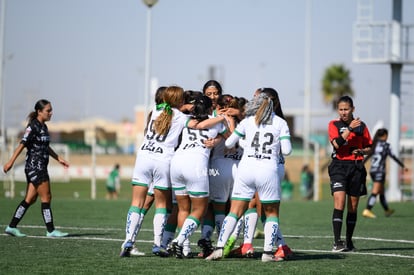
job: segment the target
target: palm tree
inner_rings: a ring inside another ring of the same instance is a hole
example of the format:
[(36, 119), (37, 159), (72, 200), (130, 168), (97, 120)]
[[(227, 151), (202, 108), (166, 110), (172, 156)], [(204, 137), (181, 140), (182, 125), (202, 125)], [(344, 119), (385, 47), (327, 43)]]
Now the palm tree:
[(334, 64), (326, 69), (322, 81), (322, 90), (324, 101), (328, 104), (332, 104), (333, 109), (336, 110), (337, 100), (342, 96), (346, 95), (353, 96), (354, 92), (351, 86), (352, 79), (351, 79), (349, 70), (345, 68), (345, 66), (341, 64)]

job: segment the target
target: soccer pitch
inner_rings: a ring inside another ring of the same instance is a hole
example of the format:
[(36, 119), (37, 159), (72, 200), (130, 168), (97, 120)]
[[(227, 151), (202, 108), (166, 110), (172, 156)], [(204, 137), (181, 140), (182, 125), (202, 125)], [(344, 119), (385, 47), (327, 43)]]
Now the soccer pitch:
[[(254, 244), (256, 257), (248, 259), (232, 258), (211, 262), (198, 258), (188, 259), (162, 258), (151, 255), (152, 239), (152, 210), (146, 217), (141, 232), (138, 237), (137, 247), (147, 255), (140, 257), (120, 258), (119, 254), (124, 235), (126, 214), (129, 207), (130, 190), (128, 185), (123, 186), (121, 199), (114, 201), (108, 201), (104, 199), (103, 183), (99, 183), (98, 200), (92, 200), (85, 198), (90, 186), (87, 182), (76, 182), (67, 183), (52, 182), (52, 207), (56, 228), (70, 233), (70, 237), (58, 239), (45, 238), (46, 232), (41, 215), (39, 201), (30, 207), (18, 228), (29, 236), (22, 238), (10, 237), (3, 232), (22, 197), (12, 199), (0, 198), (0, 274), (7, 274), (179, 274), (273, 274), (277, 272), (290, 274), (414, 274), (414, 202), (390, 203), (391, 208), (396, 210), (395, 214), (387, 219), (383, 214), (380, 204), (376, 204), (374, 211), (378, 217), (374, 219), (363, 218), (360, 214), (366, 203), (366, 198), (362, 198), (359, 207), (358, 220), (354, 235), (354, 243), (358, 252), (348, 253), (331, 253), (332, 243), (331, 217), (332, 209), (332, 200), (327, 197), (322, 202), (303, 201), (295, 200), (282, 203), (281, 210), (280, 225), (288, 244), (295, 254), (292, 260), (282, 262), (262, 263), (260, 259), (264, 239), (255, 239)], [(193, 253), (199, 253), (199, 248), (195, 245), (201, 232), (196, 232), (191, 240)], [(79, 198), (73, 198), (74, 191), (80, 194)], [(21, 182), (16, 190), (25, 185)], [(217, 236), (213, 236), (214, 244)], [(263, 229), (259, 223), (258, 229)]]

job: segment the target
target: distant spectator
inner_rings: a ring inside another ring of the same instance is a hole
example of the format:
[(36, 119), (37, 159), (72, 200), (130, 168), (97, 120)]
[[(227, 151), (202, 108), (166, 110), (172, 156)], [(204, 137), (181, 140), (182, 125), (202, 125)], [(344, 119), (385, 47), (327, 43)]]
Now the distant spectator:
[(301, 172), (301, 180), (300, 189), (302, 198), (305, 199), (309, 200), (312, 199), (313, 195), (313, 181), (314, 177), (312, 172), (310, 170), (308, 165), (304, 165)]
[(294, 187), (292, 183), (289, 179), (287, 172), (285, 172), (285, 175), (281, 183), (282, 193), (282, 200), (291, 200), (293, 195), (293, 191)]
[(113, 169), (109, 174), (106, 182), (106, 186), (107, 192), (106, 199), (117, 199), (120, 191), (120, 177), (119, 173), (120, 165), (116, 163)]

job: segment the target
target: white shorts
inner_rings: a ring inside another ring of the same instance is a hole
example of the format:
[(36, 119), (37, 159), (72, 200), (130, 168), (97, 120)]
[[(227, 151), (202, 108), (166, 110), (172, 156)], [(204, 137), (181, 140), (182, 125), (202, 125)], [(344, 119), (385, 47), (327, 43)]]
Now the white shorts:
[(228, 158), (217, 158), (210, 161), (209, 177), (210, 195), (210, 200), (213, 202), (222, 203), (226, 203), (229, 199), (232, 191), (234, 180), (234, 175), (236, 174), (239, 161)]
[(153, 188), (162, 190), (166, 190), (171, 189), (170, 174), (170, 163), (152, 159), (146, 156), (142, 158), (139, 154), (136, 159), (132, 180), (132, 185), (139, 185), (148, 187), (153, 181)]
[(276, 164), (274, 167), (262, 167), (251, 162), (242, 160), (238, 167), (238, 173), (233, 187), (232, 200), (243, 200), (248, 201), (252, 199), (256, 191), (258, 192), (259, 198), (262, 203), (272, 203), (280, 201), (281, 187)]
[(174, 156), (171, 162), (171, 179), (172, 187), (174, 191), (175, 195), (188, 195), (194, 197), (209, 197), (208, 163), (208, 159), (202, 155), (195, 154), (190, 157), (187, 155), (182, 154)]

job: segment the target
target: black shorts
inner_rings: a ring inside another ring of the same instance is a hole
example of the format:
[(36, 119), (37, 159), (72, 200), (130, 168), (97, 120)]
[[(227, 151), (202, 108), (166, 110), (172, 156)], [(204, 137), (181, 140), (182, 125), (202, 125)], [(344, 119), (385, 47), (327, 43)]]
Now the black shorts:
[(328, 168), (328, 172), (330, 177), (331, 194), (338, 191), (345, 191), (347, 195), (354, 196), (358, 197), (367, 194), (366, 184), (366, 180), (367, 172), (364, 165), (363, 165), (362, 161), (343, 161), (333, 159)]
[(370, 175), (373, 182), (378, 182), (384, 184), (385, 182), (385, 172), (371, 172)]
[(49, 175), (47, 170), (28, 170), (26, 169), (25, 171), (27, 183), (31, 183), (36, 186), (46, 181), (50, 182), (50, 180)]

